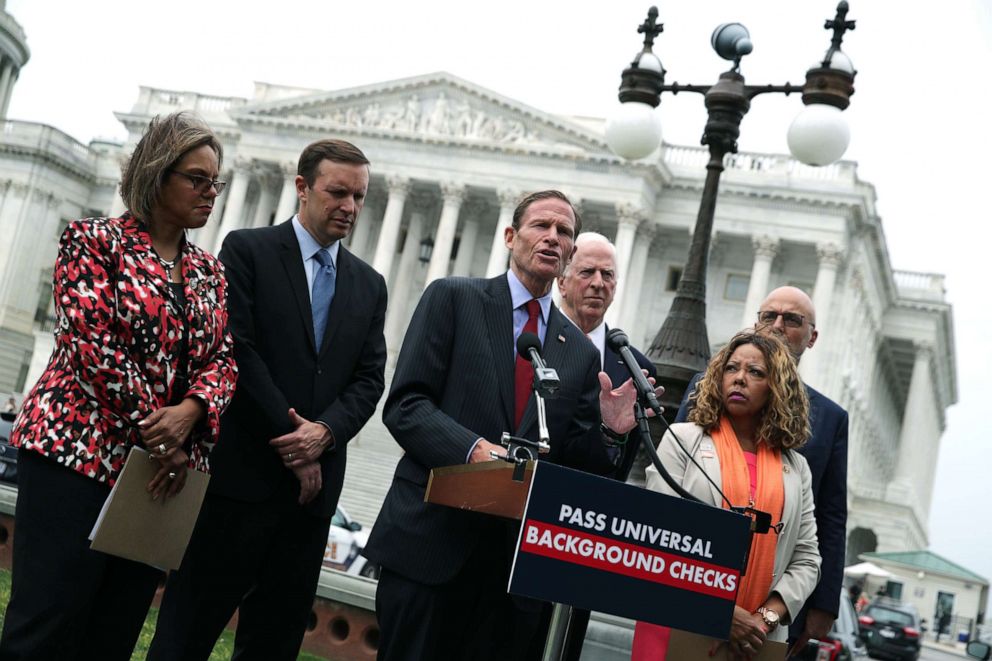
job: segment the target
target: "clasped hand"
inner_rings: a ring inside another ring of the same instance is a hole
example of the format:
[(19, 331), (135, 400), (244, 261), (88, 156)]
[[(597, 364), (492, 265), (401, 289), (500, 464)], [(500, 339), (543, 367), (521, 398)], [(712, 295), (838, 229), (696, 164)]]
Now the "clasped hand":
[(733, 661), (751, 661), (759, 652), (765, 643), (767, 636), (762, 618), (756, 614), (752, 613), (741, 607), (735, 605), (729, 638), (729, 641), (714, 643), (709, 651), (710, 657), (714, 656), (722, 646), (726, 646), (729, 658)]
[(273, 439), (269, 442), (279, 455), (285, 466), (293, 471), (300, 483), (301, 488), (299, 501), (301, 505), (311, 501), (322, 489), (322, 479), (319, 459), (321, 455), (330, 444), (332, 439), (331, 431), (324, 425), (307, 420), (298, 414), (293, 407), (288, 411), (290, 422), (296, 427), (293, 431)]
[(152, 494), (153, 500), (163, 496), (167, 498), (176, 495), (184, 488), (186, 481), (186, 471), (189, 458), (187, 454), (182, 448), (196, 423), (205, 415), (205, 409), (198, 399), (190, 397), (176, 405), (159, 408), (137, 424), (143, 445), (151, 452), (151, 459), (159, 463), (159, 467), (146, 489)]

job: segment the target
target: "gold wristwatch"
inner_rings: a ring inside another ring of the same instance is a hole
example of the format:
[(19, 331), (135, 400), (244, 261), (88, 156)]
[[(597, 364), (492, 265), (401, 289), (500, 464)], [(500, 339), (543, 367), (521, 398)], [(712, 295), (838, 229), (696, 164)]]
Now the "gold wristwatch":
[(780, 617), (776, 611), (763, 606), (756, 609), (755, 613), (761, 617), (768, 629), (768, 633), (772, 632), (779, 625)]

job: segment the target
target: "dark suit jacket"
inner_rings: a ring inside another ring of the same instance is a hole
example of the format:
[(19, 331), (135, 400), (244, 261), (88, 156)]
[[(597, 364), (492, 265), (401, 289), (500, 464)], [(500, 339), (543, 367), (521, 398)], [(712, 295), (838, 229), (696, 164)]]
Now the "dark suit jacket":
[[(814, 608), (832, 613), (836, 616), (838, 612), (846, 548), (847, 499), (846, 491), (848, 436), (848, 414), (839, 405), (807, 385), (806, 389), (810, 402), (810, 422), (812, 433), (810, 440), (799, 451), (806, 459), (811, 470), (819, 551), (822, 558), (819, 583), (794, 623), (791, 635), (796, 636), (795, 629), (804, 622), (805, 609)], [(685, 422), (690, 408), (688, 399), (702, 376), (702, 372), (695, 376), (687, 388), (676, 421)]]
[(383, 332), (387, 294), (384, 278), (341, 246), (338, 253), (336, 287), (321, 352), (316, 354), (308, 286), (300, 249), (290, 220), (277, 226), (234, 231), (227, 236), (219, 256), (226, 268), (229, 285), (230, 327), (235, 339), (235, 358), (241, 372), (236, 393), (221, 422), (221, 437), (212, 457), (210, 492), (249, 502), (259, 502), (280, 491), (298, 495), (299, 485), (294, 473), (286, 468), (268, 441), (293, 430), (287, 414), (291, 406), (307, 420), (324, 422), (332, 431), (335, 443), (321, 458), (323, 489), (307, 508), (317, 516), (332, 516), (341, 492), (346, 462), (346, 445), (371, 416), (384, 389), (385, 342)]
[[(631, 375), (622, 362), (620, 356), (613, 351), (607, 345), (604, 352), (603, 370), (609, 375), (614, 388), (623, 384)], [(626, 444), (622, 447), (615, 474), (618, 479), (625, 481), (630, 471), (640, 445), (640, 441), (635, 433), (631, 433)], [(636, 348), (631, 347), (632, 352), (641, 368), (647, 370), (651, 377), (657, 377), (656, 366)]]
[[(459, 572), (480, 538), (492, 538), (493, 527), (507, 527), (505, 520), (423, 502), (430, 469), (464, 463), (478, 437), (498, 444), (502, 431), (537, 440), (537, 418), (533, 395), (517, 430), (512, 429), (514, 398), (514, 356), (511, 297), (506, 274), (492, 279), (447, 278), (433, 282), (423, 294), (407, 331), (383, 414), (384, 422), (406, 452), (398, 463), (392, 483), (364, 553), (370, 560), (413, 580), (428, 584), (446, 583)], [(614, 471), (599, 431), (598, 391), (599, 353), (573, 325), (552, 305), (543, 350), (547, 364), (557, 370), (562, 386), (558, 398), (546, 402), (551, 444), (549, 461), (602, 474)]]

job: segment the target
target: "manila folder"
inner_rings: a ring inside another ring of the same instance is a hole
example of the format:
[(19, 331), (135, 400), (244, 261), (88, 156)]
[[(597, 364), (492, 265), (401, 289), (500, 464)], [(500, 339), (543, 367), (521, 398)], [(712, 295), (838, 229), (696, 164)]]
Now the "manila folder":
[[(672, 629), (667, 656), (667, 661), (725, 661), (730, 658), (726, 645), (721, 646), (715, 656), (709, 656), (709, 650), (713, 643), (721, 642), (715, 639), (680, 630)], [(775, 641), (766, 641), (757, 655), (753, 656), (753, 661), (785, 661), (787, 650), (787, 643)]]
[(132, 447), (126, 460), (125, 465), (105, 503), (90, 535), (92, 549), (139, 562), (164, 570), (178, 570), (188, 544), (206, 492), (209, 475), (189, 468), (184, 488), (175, 496), (153, 500), (146, 487), (158, 470), (159, 463), (151, 459), (148, 452), (138, 447)]

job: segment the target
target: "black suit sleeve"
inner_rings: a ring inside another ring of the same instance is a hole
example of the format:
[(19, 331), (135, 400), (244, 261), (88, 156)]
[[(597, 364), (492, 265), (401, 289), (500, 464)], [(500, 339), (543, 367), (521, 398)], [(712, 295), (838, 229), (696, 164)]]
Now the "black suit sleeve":
[(600, 427), (601, 419), (599, 405), (600, 387), (598, 377), (600, 367), (598, 361), (590, 363), (590, 369), (585, 376), (582, 391), (579, 395), (561, 463), (569, 467), (600, 475), (609, 475), (615, 472), (616, 467), (607, 453)]
[(840, 419), (830, 446), (831, 450), (820, 484), (819, 491), (815, 496), (815, 514), (821, 563), (820, 581), (805, 606), (837, 615), (843, 579), (843, 572), (846, 550), (848, 436), (848, 414), (841, 409)]
[[(452, 348), (455, 343), (455, 307), (453, 287), (443, 279), (434, 282), (424, 292), (409, 325), (397, 363), (389, 395), (384, 407), (383, 420), (395, 439), (418, 463), (427, 468), (465, 463), (467, 455), (480, 435), (460, 424), (441, 408), (448, 384), (452, 379)], [(484, 335), (483, 319), (478, 318), (466, 322), (480, 324), (479, 329), (468, 329), (481, 339)], [(486, 439), (495, 443), (499, 439)], [(479, 401), (474, 405), (486, 405)]]
[(377, 289), (375, 311), (358, 361), (351, 373), (349, 382), (328, 407), (316, 418), (331, 429), (336, 443), (345, 443), (355, 436), (374, 412), (377, 403), (384, 389), (384, 367), (386, 359), (386, 345), (383, 333), (387, 302), (387, 291), (385, 283), (381, 275), (375, 274)]
[(239, 370), (238, 391), (247, 394), (263, 414), (270, 427), (269, 438), (291, 432), (294, 428), (288, 417), (289, 402), (274, 382), (268, 368), (256, 349), (255, 322), (256, 311), (254, 296), (257, 273), (255, 261), (245, 236), (238, 232), (231, 232), (225, 239), (218, 257), (224, 265), (228, 284), (228, 298), (229, 326), (235, 341), (235, 360)]
[(690, 397), (704, 373), (700, 372), (693, 377), (686, 389), (681, 402), (679, 410), (674, 421), (677, 423), (686, 422), (692, 407), (690, 401)]

